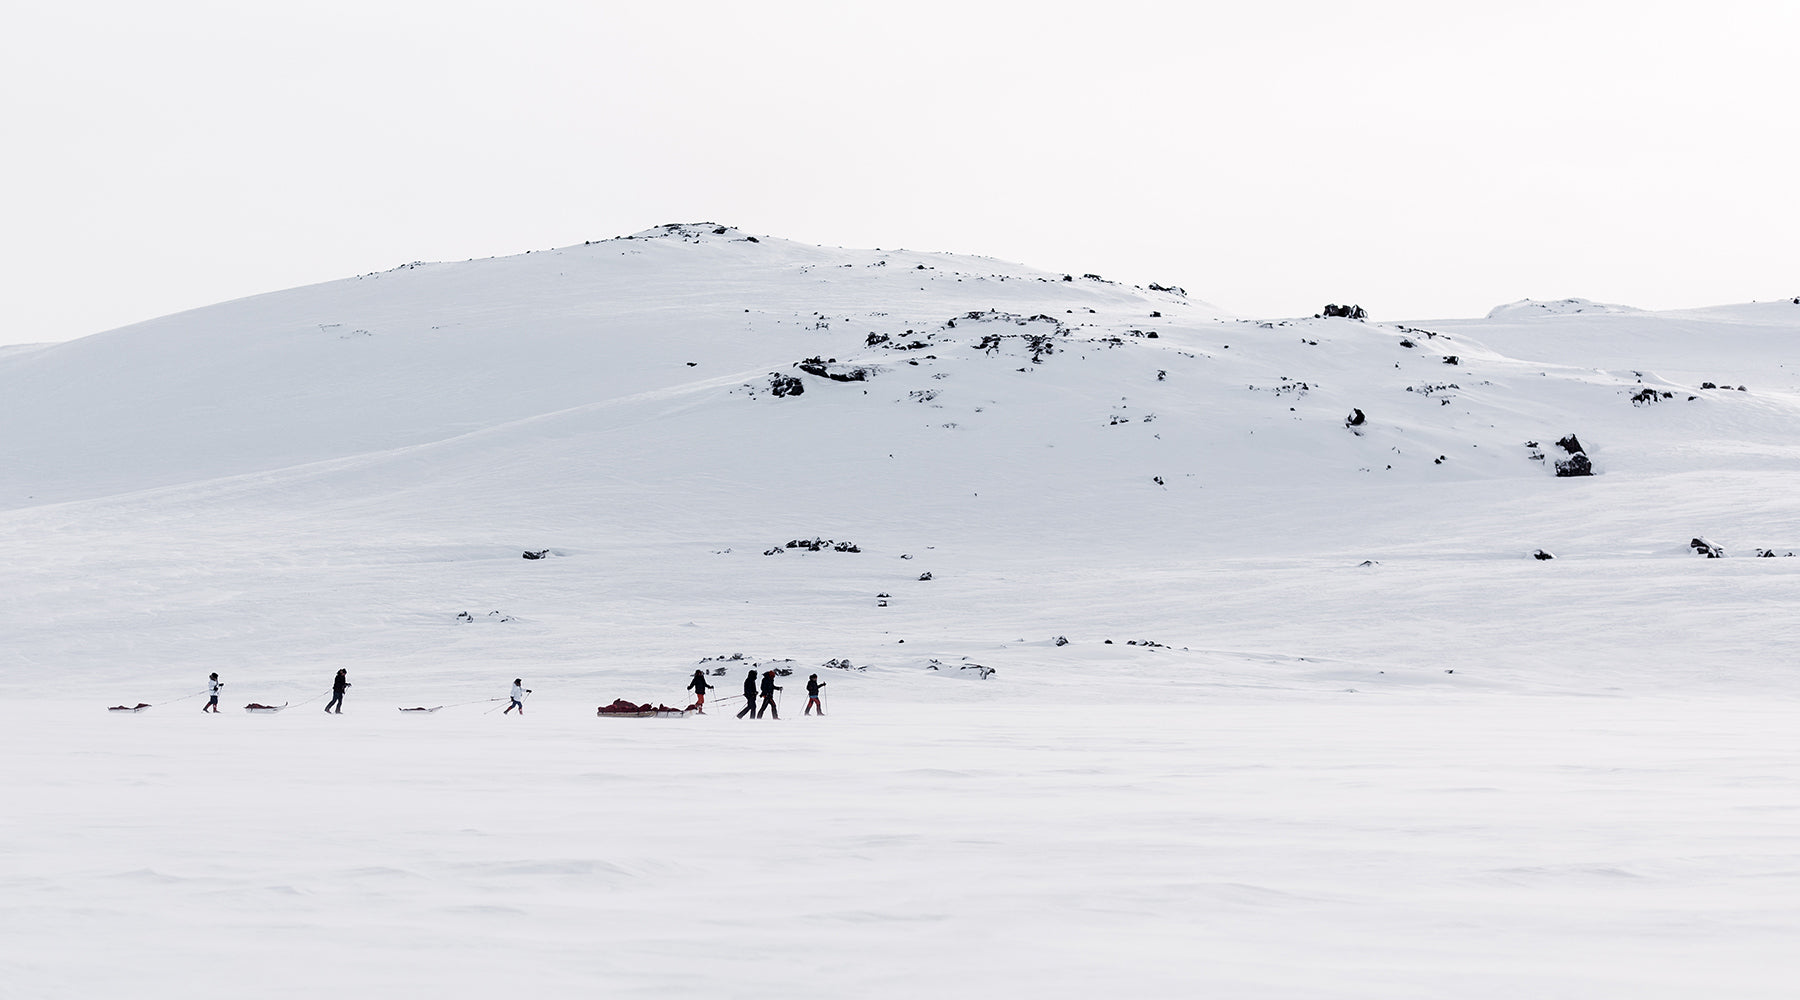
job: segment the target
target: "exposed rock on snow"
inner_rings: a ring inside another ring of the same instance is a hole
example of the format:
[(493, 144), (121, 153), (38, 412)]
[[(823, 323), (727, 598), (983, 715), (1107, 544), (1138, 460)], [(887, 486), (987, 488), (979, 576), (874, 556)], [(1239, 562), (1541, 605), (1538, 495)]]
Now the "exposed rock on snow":
[[(1577, 437), (1572, 433), (1556, 441), (1556, 445), (1569, 454), (1567, 459), (1559, 460), (1554, 463), (1555, 475), (1559, 477), (1574, 477), (1589, 476), (1593, 474), (1591, 461)], [(1534, 450), (1532, 458), (1542, 458)]]
[(790, 657), (777, 659), (753, 659), (743, 652), (704, 658), (696, 661), (696, 666), (702, 667), (709, 663), (720, 664), (710, 671), (710, 676), (724, 676), (736, 670), (738, 664), (748, 664), (749, 668), (757, 671), (772, 670), (779, 676), (791, 676), (797, 661)]
[(1726, 556), (1725, 550), (1719, 546), (1702, 537), (1696, 537), (1690, 540), (1690, 547), (1694, 552), (1707, 558), (1722, 558)]
[(815, 537), (810, 539), (793, 539), (780, 546), (776, 546), (770, 553), (787, 549), (816, 552), (821, 551), (833, 551), (851, 553), (861, 553), (861, 548), (852, 542)]
[(1021, 341), (1032, 363), (1039, 363), (1056, 351), (1056, 338), (1069, 336), (1069, 332), (1061, 320), (1045, 313), (1026, 315), (995, 310), (968, 312), (945, 322), (945, 328), (967, 332), (971, 324), (988, 324), (1003, 323), (1013, 327), (1026, 328), (1022, 333), (981, 331), (974, 348), (988, 355), (997, 354), (1004, 340), (1016, 337)]
[(1593, 475), (1591, 459), (1584, 453), (1577, 452), (1566, 459), (1558, 460), (1555, 464), (1555, 476), (1560, 477), (1580, 477)]
[(460, 612), (454, 617), (458, 620), (467, 623), (472, 623), (476, 621), (505, 622), (515, 621), (513, 617), (496, 610), (489, 612), (486, 616), (479, 618), (466, 611)]
[(835, 359), (826, 360), (819, 357), (812, 357), (796, 363), (795, 367), (808, 374), (838, 382), (856, 382), (865, 381), (877, 373), (877, 369), (868, 366), (838, 365)]
[(696, 243), (718, 239), (729, 241), (760, 242), (757, 238), (743, 233), (735, 228), (714, 223), (669, 223), (619, 238), (625, 240), (673, 239)]
[[(992, 676), (998, 671), (994, 668), (971, 662), (965, 657), (963, 662), (957, 665), (957, 671), (972, 671), (980, 679), (984, 680)], [(947, 667), (941, 660), (934, 658), (927, 661), (924, 669), (943, 672)]]

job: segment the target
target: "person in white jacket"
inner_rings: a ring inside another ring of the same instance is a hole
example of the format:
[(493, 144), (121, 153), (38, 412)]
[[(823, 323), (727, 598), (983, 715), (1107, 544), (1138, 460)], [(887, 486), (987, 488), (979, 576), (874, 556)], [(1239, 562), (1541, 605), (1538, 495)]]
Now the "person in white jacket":
[(532, 692), (522, 687), (522, 679), (515, 678), (510, 696), (511, 702), (502, 715), (509, 714), (516, 708), (523, 716), (523, 697)]
[(219, 712), (218, 703), (220, 691), (222, 685), (218, 673), (210, 673), (208, 686), (209, 700), (203, 708), (203, 713), (209, 711), (215, 714)]

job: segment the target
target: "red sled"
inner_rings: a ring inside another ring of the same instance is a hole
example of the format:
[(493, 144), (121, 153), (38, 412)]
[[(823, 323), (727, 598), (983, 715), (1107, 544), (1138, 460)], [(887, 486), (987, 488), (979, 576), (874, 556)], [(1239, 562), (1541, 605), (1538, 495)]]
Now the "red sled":
[(287, 706), (287, 702), (280, 706), (273, 706), (254, 703), (245, 706), (245, 712), (252, 714), (273, 714), (283, 710)]
[(147, 703), (140, 703), (135, 706), (115, 706), (107, 708), (109, 712), (114, 712), (137, 713), (143, 711), (153, 706)]
[(679, 709), (660, 704), (654, 705), (647, 703), (640, 705), (623, 699), (619, 699), (610, 705), (597, 708), (597, 717), (634, 718), (679, 718), (698, 713), (697, 709)]

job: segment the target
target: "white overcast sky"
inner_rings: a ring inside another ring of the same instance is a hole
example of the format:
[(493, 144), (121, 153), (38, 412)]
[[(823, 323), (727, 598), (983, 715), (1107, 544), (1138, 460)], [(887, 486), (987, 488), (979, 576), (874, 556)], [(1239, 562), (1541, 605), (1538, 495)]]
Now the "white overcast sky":
[(62, 340), (212, 302), (419, 261), (502, 255), (624, 234), (665, 222), (710, 220), (817, 244), (968, 252), (1137, 282), (1173, 283), (1240, 315), (1307, 315), (1328, 301), (1358, 301), (1379, 318), (1470, 317), (1508, 300), (1578, 296), (1662, 309), (1800, 295), (1800, 2), (1427, 2), (1037, 3), (325, 2), (6, 2), (0, 33), (0, 126), (5, 238), (0, 268), (0, 343)]

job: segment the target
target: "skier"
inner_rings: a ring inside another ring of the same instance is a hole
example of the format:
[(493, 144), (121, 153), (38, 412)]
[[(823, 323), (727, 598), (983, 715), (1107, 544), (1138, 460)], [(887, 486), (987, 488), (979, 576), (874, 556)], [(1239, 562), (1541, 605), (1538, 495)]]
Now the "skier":
[(209, 711), (215, 714), (219, 712), (218, 706), (219, 694), (222, 683), (219, 679), (219, 675), (215, 672), (209, 675), (208, 691), (210, 696), (208, 702), (203, 708), (203, 713)]
[(532, 691), (528, 689), (523, 689), (521, 678), (515, 678), (510, 696), (511, 702), (502, 715), (510, 714), (516, 707), (523, 716), (523, 697)]
[(764, 713), (768, 713), (778, 720), (779, 716), (775, 703), (775, 692), (783, 689), (775, 683), (775, 671), (771, 668), (763, 674), (761, 686), (762, 702), (761, 706), (756, 713), (756, 718), (761, 718)]
[(815, 707), (818, 708), (818, 714), (824, 716), (823, 707), (820, 701), (819, 690), (827, 685), (818, 680), (817, 673), (810, 675), (806, 688), (809, 697), (803, 714), (810, 715)]
[(333, 696), (324, 709), (326, 713), (332, 713), (335, 705), (335, 714), (342, 714), (341, 707), (345, 691), (351, 684), (347, 680), (347, 672), (346, 668), (339, 668), (332, 683), (332, 692)]
[(757, 691), (757, 671), (753, 668), (748, 671), (743, 684), (743, 697), (746, 703), (743, 709), (735, 717), (742, 719), (748, 713), (752, 719), (757, 718), (755, 711)]
[(715, 687), (706, 680), (705, 672), (701, 669), (696, 669), (687, 689), (695, 691), (697, 701), (690, 707), (702, 715), (706, 691)]

